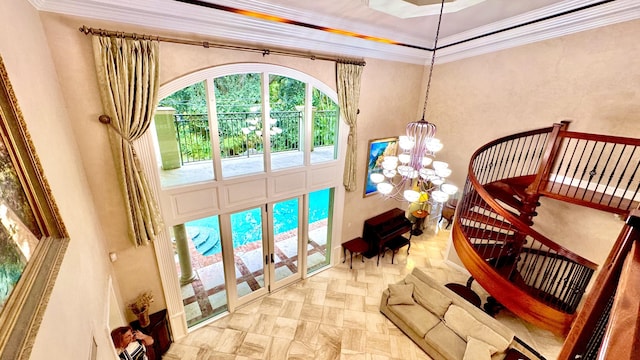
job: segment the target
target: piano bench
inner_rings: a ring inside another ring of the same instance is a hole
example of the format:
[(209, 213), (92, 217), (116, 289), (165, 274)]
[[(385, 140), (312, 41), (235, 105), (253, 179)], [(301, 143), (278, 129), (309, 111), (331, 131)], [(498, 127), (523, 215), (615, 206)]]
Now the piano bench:
[(344, 259), (343, 260), (343, 264), (346, 260), (346, 251), (349, 250), (350, 254), (350, 269), (352, 269), (353, 253), (360, 254), (362, 258), (362, 262), (364, 262), (364, 258), (361, 253), (368, 251), (369, 247), (368, 243), (364, 241), (361, 237), (357, 237), (342, 244), (343, 250)]
[(384, 257), (384, 253), (388, 250), (392, 250), (392, 263), (393, 265), (395, 255), (399, 250), (401, 248), (408, 245), (407, 252), (408, 256), (411, 245), (410, 240), (403, 236), (398, 236), (390, 240), (385, 243), (382, 256)]

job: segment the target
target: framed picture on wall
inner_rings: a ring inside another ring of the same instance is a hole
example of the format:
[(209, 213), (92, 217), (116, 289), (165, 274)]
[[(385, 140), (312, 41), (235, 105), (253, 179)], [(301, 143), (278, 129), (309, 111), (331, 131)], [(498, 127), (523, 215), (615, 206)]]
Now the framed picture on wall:
[(376, 185), (371, 181), (370, 176), (373, 173), (382, 171), (381, 165), (383, 157), (389, 155), (395, 156), (397, 154), (398, 138), (396, 137), (370, 140), (368, 146), (367, 164), (365, 182), (363, 197), (374, 195), (377, 191)]
[(8, 77), (2, 58), (0, 56), (0, 359), (25, 359), (29, 357), (51, 291), (68, 243), (67, 234), (48, 186)]

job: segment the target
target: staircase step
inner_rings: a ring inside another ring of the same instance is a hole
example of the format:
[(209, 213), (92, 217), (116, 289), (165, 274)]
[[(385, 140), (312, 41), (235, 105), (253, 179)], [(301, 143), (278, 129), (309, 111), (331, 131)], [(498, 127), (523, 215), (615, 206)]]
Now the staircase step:
[(527, 188), (527, 186), (521, 185), (512, 185), (514, 184), (510, 185), (511, 189), (518, 198), (523, 199), (527, 196), (526, 190)]
[(474, 244), (473, 246), (477, 253), (483, 257), (486, 260), (510, 256), (509, 253), (511, 251), (511, 247), (508, 243), (504, 242), (497, 242), (493, 244)]
[[(506, 219), (501, 215), (495, 212), (488, 204), (484, 203), (482, 207), (479, 203), (476, 207), (470, 210), (475, 211), (481, 215), (488, 216), (499, 221), (506, 221)], [(504, 208), (502, 209), (513, 216), (513, 217), (520, 218), (518, 214), (508, 209)], [(529, 226), (533, 225), (533, 221), (525, 221)]]
[(536, 175), (523, 175), (525, 176), (521, 176), (513, 177), (505, 179), (501, 179), (500, 181), (512, 187), (517, 188), (525, 189), (531, 184), (535, 181)]
[(491, 196), (497, 200), (518, 211), (522, 208), (522, 202), (514, 196), (517, 194), (512, 190), (510, 186), (501, 182), (494, 182), (484, 186), (485, 190), (487, 190)]
[[(475, 203), (473, 207), (470, 210), (478, 213), (482, 215), (489, 216), (498, 220), (499, 221), (506, 221), (502, 215), (495, 213), (493, 208), (483, 201), (479, 203)], [(527, 220), (521, 219), (519, 214), (512, 211), (506, 208), (501, 208), (506, 212), (519, 219), (529, 226), (533, 226), (533, 222), (531, 219)], [(537, 216), (537, 212), (532, 212), (533, 216)]]
[(199, 236), (200, 232), (200, 228), (196, 226), (186, 226), (187, 236), (192, 239), (196, 238)]
[(206, 242), (199, 247), (197, 247), (197, 250), (203, 255), (207, 255), (207, 252), (210, 252), (215, 246), (216, 245), (212, 242)]
[(505, 242), (509, 242), (513, 240), (514, 232), (510, 231), (506, 232), (495, 231), (488, 228), (483, 228), (474, 226), (464, 225), (463, 223), (462, 227), (463, 231), (470, 237), (473, 244), (475, 239), (482, 241), (497, 241), (501, 243)]
[(216, 233), (203, 228), (202, 227), (200, 233), (197, 239), (197, 243), (195, 245), (197, 251), (201, 254), (205, 256), (213, 255), (220, 242), (219, 236)]
[[(509, 223), (505, 222), (500, 219), (477, 213), (465, 213), (460, 216), (461, 221), (463, 221), (463, 225), (469, 226), (481, 229), (500, 229), (510, 231), (515, 231), (518, 229)], [(474, 222), (477, 224), (471, 224), (468, 222)]]
[(469, 208), (469, 211), (481, 215), (488, 216), (493, 219), (495, 219), (499, 221), (506, 221), (504, 217), (496, 212), (493, 208), (486, 203), (482, 202), (484, 203), (478, 204), (477, 204)]

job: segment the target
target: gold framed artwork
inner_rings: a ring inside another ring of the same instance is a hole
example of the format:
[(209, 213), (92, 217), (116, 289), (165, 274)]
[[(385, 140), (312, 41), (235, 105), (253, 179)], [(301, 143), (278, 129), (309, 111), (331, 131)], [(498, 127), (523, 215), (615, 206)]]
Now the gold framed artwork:
[(387, 138), (370, 140), (368, 144), (367, 167), (363, 197), (371, 196), (377, 193), (376, 185), (371, 181), (370, 176), (373, 173), (382, 171), (381, 165), (383, 157), (389, 155), (396, 155), (397, 151), (398, 141), (398, 137), (391, 137)]
[(7, 74), (2, 57), (0, 57), (0, 360), (9, 359), (28, 359), (32, 347), (51, 291), (68, 243), (68, 236), (47, 183)]

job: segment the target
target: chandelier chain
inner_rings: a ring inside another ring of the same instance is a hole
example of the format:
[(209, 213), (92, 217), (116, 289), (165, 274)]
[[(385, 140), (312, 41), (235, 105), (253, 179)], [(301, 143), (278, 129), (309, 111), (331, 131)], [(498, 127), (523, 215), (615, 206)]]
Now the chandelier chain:
[(426, 109), (431, 82), (444, 7), (444, 0), (442, 0), (434, 42), (434, 46), (426, 89), (422, 120), (410, 122), (406, 127), (405, 134), (398, 137), (397, 144), (401, 150), (398, 154), (394, 149), (389, 153), (385, 152), (382, 156), (382, 162), (378, 171), (371, 173), (370, 178), (371, 182), (375, 184), (377, 190), (386, 198), (390, 198), (400, 201), (408, 201), (410, 205), (410, 212), (419, 209), (424, 212), (426, 208), (433, 209), (430, 204), (441, 204), (457, 193), (458, 189), (454, 184), (445, 183), (445, 179), (453, 172), (445, 161), (434, 161), (435, 154), (442, 149), (443, 145), (435, 136), (436, 132), (436, 125), (425, 120)]
[(423, 107), (422, 120), (426, 119), (425, 118), (428, 99), (431, 84), (433, 69), (434, 67), (438, 41), (443, 11), (445, 0), (442, 0), (439, 15), (434, 44), (431, 60), (427, 86), (426, 89), (425, 99)]

